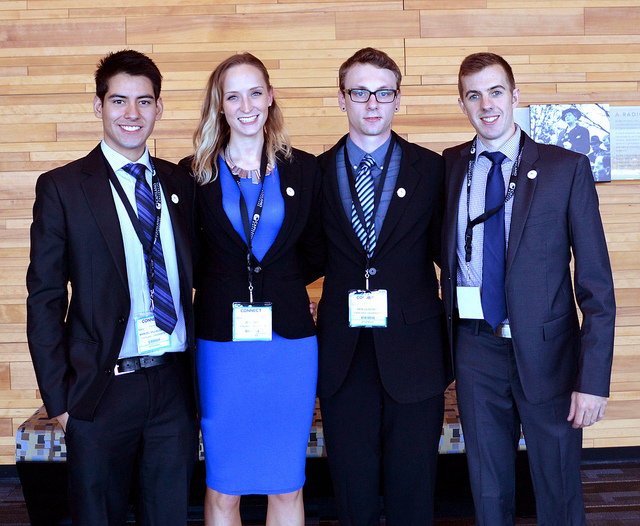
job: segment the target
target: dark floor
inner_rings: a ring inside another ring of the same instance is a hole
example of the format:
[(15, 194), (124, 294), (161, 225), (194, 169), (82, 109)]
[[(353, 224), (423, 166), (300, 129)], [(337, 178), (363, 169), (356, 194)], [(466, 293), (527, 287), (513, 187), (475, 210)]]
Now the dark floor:
[[(613, 463), (585, 466), (582, 471), (584, 495), (587, 514), (587, 522), (589, 526), (640, 526), (640, 463)], [(25, 526), (30, 524), (20, 482), (16, 473), (0, 473), (0, 526)], [(462, 501), (454, 501), (441, 497), (437, 503), (437, 526), (466, 526), (474, 524), (471, 504), (468, 500)], [(314, 498), (305, 500), (307, 517), (306, 526), (337, 526), (332, 498)], [(245, 498), (242, 509), (245, 526), (264, 526), (264, 500), (260, 498)], [(192, 520), (189, 526), (202, 525), (202, 507), (192, 507)], [(518, 518), (516, 525), (536, 525), (536, 518)]]

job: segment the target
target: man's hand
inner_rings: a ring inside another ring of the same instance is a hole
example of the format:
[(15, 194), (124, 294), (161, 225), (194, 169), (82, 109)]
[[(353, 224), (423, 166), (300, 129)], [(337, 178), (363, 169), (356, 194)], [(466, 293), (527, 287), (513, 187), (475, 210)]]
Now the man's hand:
[(568, 421), (573, 421), (572, 428), (584, 428), (592, 425), (604, 417), (607, 403), (607, 398), (573, 391), (571, 398), (570, 412), (567, 418)]
[(69, 412), (66, 412), (62, 414), (55, 417), (60, 425), (62, 426), (64, 432), (66, 433), (66, 429), (69, 416)]

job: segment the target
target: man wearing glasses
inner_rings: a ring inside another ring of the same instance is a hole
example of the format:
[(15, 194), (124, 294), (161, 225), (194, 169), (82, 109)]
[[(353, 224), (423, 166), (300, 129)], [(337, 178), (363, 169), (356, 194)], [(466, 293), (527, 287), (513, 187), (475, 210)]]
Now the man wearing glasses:
[(349, 134), (318, 159), (324, 174), (322, 216), (328, 244), (328, 256), (322, 297), (318, 309), (319, 369), (319, 392), (328, 457), (341, 525), (378, 525), (380, 520), (379, 483), (382, 470), (386, 524), (407, 526), (433, 524), (433, 498), (437, 455), (443, 417), (443, 393), (451, 379), (444, 361), (443, 314), (434, 265), (439, 255), (441, 218), (443, 206), (443, 161), (439, 155), (406, 141), (391, 131), (393, 116), (399, 110), (401, 73), (396, 63), (384, 52), (367, 47), (355, 53), (340, 67), (338, 101), (349, 120)]

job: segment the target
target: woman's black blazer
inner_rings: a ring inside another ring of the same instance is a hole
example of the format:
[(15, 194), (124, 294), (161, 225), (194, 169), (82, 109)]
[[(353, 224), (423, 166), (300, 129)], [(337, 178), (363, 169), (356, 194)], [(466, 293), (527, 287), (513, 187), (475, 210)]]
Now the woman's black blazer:
[[(315, 335), (315, 325), (309, 310), (309, 301), (306, 286), (324, 273), (325, 247), (320, 218), (321, 176), (315, 157), (294, 148), (291, 159), (277, 158), (281, 192), (285, 205), (284, 221), (273, 244), (260, 262), (253, 258), (253, 302), (271, 302), (273, 306), (273, 331), (286, 338), (295, 339)], [(194, 306), (197, 338), (215, 341), (232, 341), (232, 303), (249, 301), (247, 262), (247, 245), (234, 228), (223, 209), (220, 177), (210, 183), (196, 189), (196, 221), (198, 232), (198, 254), (194, 280), (196, 290)], [(182, 159), (180, 164), (189, 169), (191, 158)]]

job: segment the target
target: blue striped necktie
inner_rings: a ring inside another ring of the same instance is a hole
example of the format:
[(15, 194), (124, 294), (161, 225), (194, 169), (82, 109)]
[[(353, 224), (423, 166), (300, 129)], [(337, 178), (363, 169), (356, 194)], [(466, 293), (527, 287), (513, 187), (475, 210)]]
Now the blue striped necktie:
[(366, 154), (359, 165), (355, 183), (356, 193), (362, 209), (365, 221), (365, 225), (362, 224), (356, 210), (355, 204), (352, 202), (352, 222), (354, 230), (368, 254), (370, 258), (374, 251), (376, 244), (375, 224), (373, 220), (374, 200), (375, 194), (373, 177), (371, 171), (375, 163), (371, 155)]
[(505, 288), (505, 237), (504, 210), (505, 188), (501, 165), (506, 157), (502, 152), (485, 152), (481, 154), (490, 159), (492, 164), (488, 174), (485, 197), (485, 212), (498, 206), (502, 206), (497, 212), (484, 222), (483, 260), (482, 271), (482, 294), (481, 301), (485, 320), (495, 329), (507, 316)]
[[(154, 266), (154, 279), (153, 308), (156, 326), (167, 333), (171, 334), (177, 322), (177, 318), (169, 284), (163, 253), (160, 236), (158, 236), (152, 251)], [(145, 177), (146, 166), (139, 163), (130, 163), (122, 168), (136, 179), (135, 194), (138, 217), (150, 247), (152, 245), (154, 233), (156, 216), (155, 205), (153, 195)], [(148, 255), (145, 250), (145, 263), (148, 270)]]

